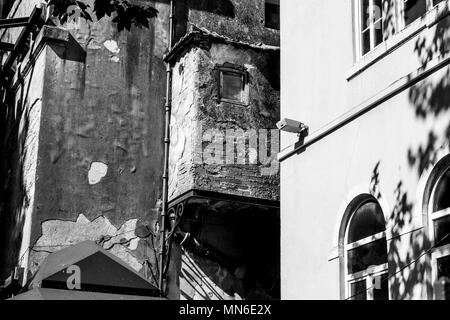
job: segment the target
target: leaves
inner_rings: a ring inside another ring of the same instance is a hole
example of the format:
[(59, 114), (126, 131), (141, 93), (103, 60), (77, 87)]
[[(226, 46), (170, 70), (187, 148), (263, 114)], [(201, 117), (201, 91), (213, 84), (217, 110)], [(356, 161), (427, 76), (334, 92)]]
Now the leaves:
[[(100, 20), (106, 16), (110, 17), (114, 15), (112, 22), (116, 24), (119, 32), (125, 29), (130, 31), (132, 24), (140, 28), (142, 27), (149, 28), (149, 20), (157, 16), (158, 12), (154, 7), (142, 7), (144, 6), (130, 4), (127, 0), (94, 0), (94, 6), (92, 11), (94, 12), (97, 19)], [(60, 23), (63, 24), (69, 21), (69, 19), (77, 19), (78, 16), (84, 18), (85, 20), (92, 21), (90, 13), (90, 6), (83, 1), (77, 0), (47, 0), (48, 5), (53, 6), (53, 16), (59, 19)]]

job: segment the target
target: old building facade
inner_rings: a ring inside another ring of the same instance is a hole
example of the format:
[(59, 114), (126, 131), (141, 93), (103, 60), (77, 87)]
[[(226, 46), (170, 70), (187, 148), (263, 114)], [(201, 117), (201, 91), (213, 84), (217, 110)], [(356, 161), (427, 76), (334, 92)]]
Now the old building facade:
[[(80, 19), (62, 25), (51, 19), (45, 6), (28, 44), (15, 61), (10, 73), (2, 75), (1, 140), (1, 190), (0, 195), (1, 249), (0, 280), (5, 280), (16, 268), (23, 270), (22, 285), (27, 284), (48, 254), (86, 240), (93, 240), (122, 260), (153, 283), (157, 284), (162, 198), (162, 177), (164, 170), (164, 116), (167, 64), (172, 72), (170, 87), (171, 115), (169, 177), (169, 213), (178, 210), (167, 238), (168, 259), (165, 286), (168, 297), (175, 299), (211, 299), (260, 297), (279, 298), (279, 177), (276, 151), (268, 152), (267, 146), (278, 148), (278, 134), (272, 132), (279, 117), (279, 5), (277, 1), (259, 1), (222, 0), (218, 1), (136, 1), (158, 9), (158, 16), (150, 21), (150, 28), (119, 32), (109, 18), (91, 22)], [(247, 131), (256, 130), (256, 149), (243, 148), (245, 154), (234, 155), (237, 161), (220, 162), (220, 132), (230, 131), (246, 145)], [(2, 1), (2, 18), (30, 17), (41, 1)], [(2, 29), (2, 43), (17, 43), (23, 28)], [(258, 252), (258, 260), (243, 259), (252, 251)], [(266, 247), (258, 248), (258, 237), (265, 238)], [(3, 51), (2, 69), (11, 52)], [(175, 241), (190, 234), (192, 242)], [(202, 256), (203, 249), (216, 254)], [(266, 152), (257, 153), (259, 143)], [(172, 19), (173, 35), (168, 31)], [(170, 38), (176, 46), (169, 49)], [(252, 228), (262, 228), (256, 235)], [(171, 6), (174, 2), (174, 10), (171, 20)], [(187, 242), (197, 244), (186, 248)]]
[(308, 1), (285, 1), (281, 7), (282, 25), (282, 117), (299, 121), (309, 126), (309, 136), (299, 141), (295, 134), (283, 132), (280, 157), (281, 162), (282, 280), (282, 298), (309, 299), (434, 299), (436, 292), (435, 280), (449, 274), (449, 227), (448, 202), (449, 150), (448, 47), (449, 1), (402, 1), (388, 0)]

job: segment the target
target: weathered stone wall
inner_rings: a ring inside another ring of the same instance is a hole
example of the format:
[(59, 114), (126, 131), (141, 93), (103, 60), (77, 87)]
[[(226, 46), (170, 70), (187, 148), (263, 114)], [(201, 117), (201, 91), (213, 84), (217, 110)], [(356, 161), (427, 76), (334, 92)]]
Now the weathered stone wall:
[[(279, 116), (279, 95), (278, 52), (242, 48), (227, 44), (213, 43), (210, 50), (195, 47), (187, 53), (174, 65), (173, 84), (172, 139), (170, 161), (170, 195), (172, 199), (192, 188), (263, 199), (277, 200), (279, 196), (279, 174), (276, 156), (278, 149), (278, 133), (275, 129)], [(242, 67), (248, 74), (248, 86), (249, 102), (247, 106), (220, 101), (219, 95), (218, 67), (228, 63)], [(250, 144), (249, 135), (258, 136), (259, 145)]]
[(194, 139), (196, 128), (197, 111), (195, 107), (195, 102), (198, 98), (198, 65), (195, 52), (199, 49), (195, 49), (187, 54), (173, 67), (172, 94), (171, 127), (171, 139), (169, 163), (169, 196), (172, 198), (194, 188), (193, 157), (194, 147)]
[[(215, 1), (205, 0), (184, 0), (189, 3), (195, 1), (196, 5), (189, 4), (190, 6), (188, 17), (188, 21), (193, 24), (232, 38), (238, 41), (254, 43), (261, 43), (278, 46), (280, 42), (279, 31), (265, 27), (265, 0), (219, 0)], [(215, 10), (204, 10), (208, 7)]]
[[(110, 245), (103, 244), (138, 271), (142, 270), (142, 264), (152, 251), (147, 241), (137, 239), (134, 230), (138, 222), (154, 228), (160, 205), (162, 167), (163, 100), (165, 90), (163, 54), (167, 46), (166, 26), (168, 14), (166, 6), (158, 5), (159, 17), (148, 30), (133, 29), (119, 34), (107, 19), (91, 24), (82, 23), (68, 27), (74, 38), (64, 47), (55, 47), (47, 53), (46, 86), (44, 90), (46, 108), (43, 117), (40, 162), (38, 173), (39, 180), (36, 195), (36, 218), (41, 224), (33, 223), (32, 242), (44, 247), (73, 244), (83, 240), (98, 240), (104, 237), (112, 237)], [(66, 221), (77, 221), (85, 226), (70, 229), (74, 231), (68, 236), (59, 238), (52, 228), (45, 228), (44, 222), (53, 221), (54, 226), (64, 230)], [(83, 61), (83, 50), (87, 56)]]
[[(82, 20), (68, 23), (60, 29), (70, 32), (69, 41), (50, 42), (40, 55), (41, 79), (31, 81), (32, 94), (41, 97), (42, 113), (40, 118), (33, 115), (33, 120), (38, 123), (39, 136), (29, 132), (24, 139), (40, 143), (29, 161), (34, 162), (35, 172), (26, 173), (26, 178), (34, 182), (34, 198), (24, 210), (21, 204), (26, 195), (13, 192), (3, 202), (9, 205), (2, 215), (7, 216), (19, 216), (17, 212), (26, 210), (19, 215), (31, 219), (23, 221), (16, 219), (4, 225), (11, 241), (5, 245), (11, 260), (4, 268), (7, 275), (11, 267), (20, 264), (33, 274), (48, 253), (85, 240), (94, 240), (127, 262), (136, 270), (144, 273), (143, 262), (148, 259), (155, 266), (155, 255), (150, 239), (138, 239), (135, 229), (145, 224), (154, 231), (161, 200), (161, 178), (163, 166), (163, 112), (165, 88), (165, 65), (162, 58), (167, 49), (168, 31), (168, 4), (156, 2), (155, 6), (159, 12), (158, 18), (152, 20), (149, 29), (134, 29), (118, 33), (108, 18), (88, 23)], [(15, 16), (28, 16), (33, 6), (31, 1), (22, 1), (10, 12)], [(12, 177), (6, 184), (23, 183), (16, 177)], [(10, 162), (11, 169), (18, 172), (23, 168)], [(15, 31), (6, 37), (13, 42)], [(23, 157), (23, 150), (18, 150), (18, 157)], [(20, 254), (16, 243), (22, 243)], [(17, 104), (20, 98), (18, 93), (17, 98), (12, 100)], [(14, 148), (16, 142), (11, 140), (10, 147)]]

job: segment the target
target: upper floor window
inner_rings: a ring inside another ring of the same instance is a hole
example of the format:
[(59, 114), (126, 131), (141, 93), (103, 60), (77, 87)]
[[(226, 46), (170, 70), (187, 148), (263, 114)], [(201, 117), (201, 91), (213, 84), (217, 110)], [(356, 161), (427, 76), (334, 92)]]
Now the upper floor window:
[(389, 296), (387, 276), (388, 272), (387, 255), (387, 247), (385, 221), (381, 207), (374, 197), (365, 198), (365, 199), (356, 206), (350, 218), (346, 233), (346, 238), (344, 248), (346, 275), (345, 273), (346, 297), (353, 300), (387, 300)]
[(361, 48), (362, 56), (372, 50), (382, 42), (383, 42), (383, 21), (382, 0), (360, 0), (360, 15)]
[[(392, 30), (401, 30), (423, 16), (429, 10), (444, 0), (356, 0), (355, 14), (358, 18), (356, 20), (357, 24), (355, 28), (359, 34), (357, 38), (357, 45), (360, 57), (365, 55), (383, 42)], [(390, 30), (385, 30), (387, 24)]]
[(427, 10), (427, 0), (402, 0), (403, 2), (403, 13), (405, 26), (409, 25), (411, 23), (425, 14)]
[(219, 67), (219, 93), (220, 101), (241, 104), (247, 104), (248, 102), (247, 72), (243, 70), (237, 68), (225, 67)]
[(280, 29), (280, 1), (278, 0), (266, 0), (265, 3), (265, 25), (266, 27), (278, 30)]

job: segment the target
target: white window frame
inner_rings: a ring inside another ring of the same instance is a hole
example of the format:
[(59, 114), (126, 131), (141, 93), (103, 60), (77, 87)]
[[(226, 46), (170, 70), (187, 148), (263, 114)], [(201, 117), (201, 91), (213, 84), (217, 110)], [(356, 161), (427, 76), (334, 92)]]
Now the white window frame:
[[(401, 20), (400, 18), (399, 24), (400, 30), (402, 30), (407, 27), (406, 23), (405, 14), (405, 2), (410, 1), (412, 0), (400, 0), (400, 6), (399, 4), (400, 10), (400, 14)], [(424, 14), (422, 15), (424, 15), (434, 7), (433, 4), (433, 0), (426, 0), (426, 10)], [(410, 25), (414, 23), (414, 21), (409, 24)]]
[[(375, 45), (375, 26), (378, 20), (384, 21), (385, 17), (384, 15), (383, 8), (381, 8), (381, 17), (375, 21), (374, 12), (375, 12), (374, 7), (374, 0), (369, 0), (369, 17), (370, 23), (368, 28), (370, 29), (369, 34), (370, 32), (370, 50), (363, 54), (363, 35), (362, 37), (363, 32), (362, 28), (363, 24), (362, 17), (362, 10), (363, 0), (356, 0), (355, 11), (355, 15), (357, 18), (356, 29), (358, 34), (357, 39), (358, 57), (360, 58), (366, 55), (372, 51), (384, 42), (384, 38), (381, 44)], [(383, 24), (381, 27), (383, 28)]]
[[(450, 208), (448, 208), (434, 212), (433, 213), (433, 208), (435, 200), (435, 196), (436, 188), (444, 176), (450, 169), (449, 165), (440, 175), (432, 187), (432, 190), (429, 203), (428, 202), (429, 222), (429, 232), (431, 244), (433, 248), (436, 244), (435, 225), (435, 221), (441, 218), (445, 217), (450, 216)], [(434, 284), (438, 279), (438, 275), (437, 264), (439, 259), (444, 258), (450, 256), (450, 244), (449, 244), (435, 248), (431, 251), (432, 275), (432, 283)]]
[[(388, 263), (382, 264), (383, 265), (372, 266), (362, 271), (351, 274), (349, 274), (348, 265), (348, 251), (376, 241), (386, 237), (386, 231), (383, 231), (352, 243), (348, 243), (348, 235), (351, 223), (355, 213), (362, 205), (373, 200), (367, 200), (360, 203), (353, 212), (347, 225), (344, 241), (344, 257), (345, 279), (345, 299), (352, 299), (351, 289), (351, 285), (364, 279), (366, 280), (366, 286), (367, 290), (366, 292), (367, 300), (373, 300), (374, 285), (373, 278), (381, 276), (383, 281), (388, 275)], [(388, 248), (386, 246), (386, 253)], [(390, 299), (390, 292), (389, 297)]]
[[(373, 16), (374, 10), (373, 11), (374, 0), (369, 0), (369, 18), (371, 22), (369, 27), (371, 28), (370, 33), (370, 42), (371, 47), (369, 51), (363, 54), (363, 46), (362, 27), (363, 23), (362, 18), (362, 0), (354, 0), (354, 16), (356, 17), (355, 22), (355, 44), (357, 49), (356, 56), (358, 61), (373, 51), (386, 41), (384, 40), (379, 44), (375, 46), (375, 31), (374, 27), (376, 23)], [(395, 0), (395, 21), (397, 33), (411, 25), (415, 25), (415, 22), (411, 22), (408, 26), (406, 26), (405, 15), (405, 2), (410, 0)], [(431, 10), (438, 6), (443, 5), (449, 1), (447, 0), (443, 1), (438, 4), (433, 5), (433, 0), (426, 0), (426, 11), (424, 15)], [(384, 11), (383, 13), (383, 8), (381, 8), (381, 13), (383, 21), (386, 19)]]

